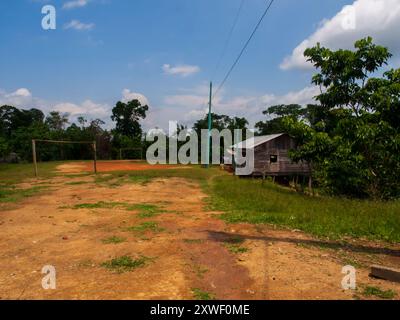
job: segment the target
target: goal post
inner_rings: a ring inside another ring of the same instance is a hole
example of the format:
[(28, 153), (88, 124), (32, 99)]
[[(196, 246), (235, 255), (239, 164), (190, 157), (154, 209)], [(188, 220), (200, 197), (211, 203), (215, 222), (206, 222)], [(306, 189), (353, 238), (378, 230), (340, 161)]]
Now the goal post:
[(93, 152), (93, 165), (94, 173), (97, 174), (97, 145), (96, 141), (66, 141), (50, 140), (36, 139), (32, 139), (32, 151), (35, 176), (38, 177), (37, 153), (36, 148), (38, 142), (44, 143), (65, 144), (86, 144), (91, 145)]

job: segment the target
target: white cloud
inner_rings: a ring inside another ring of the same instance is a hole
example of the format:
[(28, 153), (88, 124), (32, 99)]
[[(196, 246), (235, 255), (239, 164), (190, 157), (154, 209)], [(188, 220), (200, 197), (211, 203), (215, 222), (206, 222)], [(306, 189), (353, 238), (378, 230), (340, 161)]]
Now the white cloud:
[[(313, 98), (319, 94), (319, 88), (314, 86), (310, 86), (297, 91), (292, 91), (282, 95), (268, 94), (253, 96), (237, 96), (227, 97), (223, 91), (213, 100), (213, 112), (233, 116), (244, 117), (249, 120), (250, 126), (254, 126), (255, 123), (266, 118), (261, 113), (272, 105), (285, 104), (299, 104), (303, 105), (315, 102)], [(164, 97), (164, 105), (161, 107), (151, 107), (148, 117), (145, 121), (145, 128), (155, 127), (156, 126), (164, 129), (168, 129), (168, 121), (174, 121), (191, 126), (193, 122), (205, 117), (208, 112), (208, 86), (205, 84), (189, 89), (181, 89), (179, 94)]]
[(71, 1), (65, 2), (62, 8), (65, 9), (72, 9), (80, 7), (83, 7), (87, 5), (89, 1), (87, 0), (75, 0)]
[(103, 119), (108, 117), (110, 114), (110, 107), (106, 104), (99, 104), (94, 102), (90, 100), (85, 100), (83, 103), (79, 104), (67, 103), (61, 103), (57, 104), (52, 108), (56, 111), (64, 113), (68, 113), (71, 117), (80, 116), (89, 116), (93, 118), (99, 118)]
[(316, 86), (310, 86), (305, 88), (298, 91), (292, 91), (280, 96), (277, 96), (273, 94), (268, 94), (261, 97), (260, 100), (264, 105), (270, 105), (268, 106), (283, 104), (299, 104), (301, 105), (310, 104), (316, 101), (312, 98), (320, 94), (320, 89)]
[(99, 118), (107, 122), (110, 122), (111, 106), (104, 103), (97, 103), (90, 100), (86, 100), (81, 103), (63, 102), (53, 102), (36, 97), (26, 88), (21, 88), (13, 92), (9, 93), (0, 89), (0, 106), (5, 105), (9, 105), (23, 109), (27, 109), (36, 108), (42, 110), (46, 115), (51, 111), (57, 111), (69, 114), (71, 122), (75, 121), (78, 116), (84, 116), (90, 119), (95, 119)]
[(95, 27), (95, 24), (91, 23), (87, 24), (81, 22), (77, 20), (73, 20), (68, 23), (64, 25), (64, 29), (72, 29), (80, 31), (91, 30)]
[(324, 46), (334, 49), (344, 48), (345, 49), (352, 49), (355, 41), (371, 35), (376, 43), (389, 47), (390, 51), (394, 53), (400, 49), (400, 43), (398, 33), (400, 29), (400, 0), (356, 0), (353, 4), (345, 7), (331, 19), (326, 19), (320, 23), (319, 28), (310, 36), (302, 42), (293, 50), (292, 54), (284, 59), (280, 66), (284, 70), (297, 68), (300, 69), (307, 69), (312, 68), (312, 65), (306, 61), (303, 54), (306, 49), (315, 45), (319, 42)]
[(148, 105), (149, 107), (149, 100), (143, 95), (139, 93), (132, 92), (128, 89), (124, 89), (122, 93), (122, 102), (126, 103), (127, 102), (133, 100), (140, 100), (138, 101), (142, 104), (140, 105)]
[(162, 68), (165, 74), (172, 75), (179, 75), (183, 77), (186, 77), (193, 74), (200, 72), (200, 67), (192, 65), (182, 65), (172, 66), (169, 64), (164, 64)]
[(13, 92), (9, 93), (8, 93), (4, 91), (0, 91), (0, 105), (10, 105), (18, 107), (22, 106), (25, 104), (30, 104), (33, 102), (33, 98), (31, 93), (28, 89), (24, 88), (20, 88)]

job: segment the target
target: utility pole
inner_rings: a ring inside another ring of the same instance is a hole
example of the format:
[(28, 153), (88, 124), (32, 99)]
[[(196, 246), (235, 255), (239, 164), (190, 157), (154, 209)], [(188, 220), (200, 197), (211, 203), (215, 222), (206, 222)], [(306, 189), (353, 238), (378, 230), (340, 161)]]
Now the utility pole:
[(38, 176), (38, 170), (37, 163), (36, 146), (36, 142), (33, 138), (32, 142), (33, 164), (34, 162), (35, 175), (36, 179)]
[(211, 139), (212, 121), (212, 91), (213, 87), (212, 86), (212, 82), (210, 82), (210, 86), (209, 103), (208, 123), (208, 132), (207, 151), (207, 155), (206, 168), (209, 168), (210, 164), (210, 159), (212, 145), (211, 147)]

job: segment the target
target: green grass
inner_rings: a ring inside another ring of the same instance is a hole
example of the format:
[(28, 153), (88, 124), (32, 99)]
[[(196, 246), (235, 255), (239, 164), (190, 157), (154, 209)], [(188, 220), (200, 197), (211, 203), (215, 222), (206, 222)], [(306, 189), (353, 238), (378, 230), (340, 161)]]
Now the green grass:
[[(0, 182), (8, 184), (16, 184), (21, 182), (27, 179), (35, 178), (34, 169), (33, 164), (29, 163), (24, 163), (22, 164), (0, 164)], [(44, 163), (38, 163), (39, 177), (40, 180), (44, 180), (52, 177), (57, 174), (56, 169), (57, 165), (63, 164), (63, 162), (44, 162)]]
[(194, 298), (197, 300), (215, 300), (215, 296), (212, 294), (208, 292), (202, 290), (198, 288), (192, 288), (191, 290)]
[(26, 198), (31, 197), (43, 191), (48, 189), (48, 187), (44, 186), (36, 186), (29, 188), (24, 189), (20, 189), (14, 186), (9, 186), (0, 184), (0, 204), (3, 203), (15, 203), (20, 201)]
[(374, 296), (383, 299), (391, 300), (391, 299), (395, 298), (396, 294), (393, 290), (383, 290), (377, 287), (369, 286), (368, 286), (364, 289), (363, 294), (364, 296), (369, 297)]
[(138, 216), (141, 218), (149, 218), (154, 217), (162, 213), (165, 213), (166, 211), (162, 209), (157, 205), (151, 204), (133, 204), (122, 202), (109, 202), (102, 201), (95, 203), (84, 203), (75, 205), (71, 208), (76, 209), (107, 209), (122, 208), (129, 211), (138, 211)]
[(214, 179), (208, 190), (210, 195), (209, 202), (210, 208), (225, 212), (220, 218), (232, 223), (243, 222), (258, 224), (262, 223), (279, 225), (301, 230), (320, 237), (336, 239), (346, 236), (357, 238), (363, 237), (369, 239), (396, 242), (400, 241), (400, 201), (384, 202), (365, 200), (355, 200), (342, 198), (320, 197), (312, 197), (300, 194), (294, 192), (269, 183), (262, 185), (259, 180), (241, 179), (228, 176), (220, 176)]
[(159, 226), (157, 222), (149, 221), (147, 221), (135, 226), (125, 228), (126, 231), (142, 233), (149, 231), (157, 233), (160, 232), (164, 231), (164, 229), (160, 227)]
[(192, 166), (188, 169), (156, 170), (139, 171), (120, 173), (127, 175), (133, 179), (142, 179), (149, 180), (159, 178), (166, 178), (175, 177), (188, 179), (200, 184), (209, 197), (207, 201), (210, 209), (224, 212), (221, 218), (230, 223), (246, 222), (256, 224), (272, 224), (301, 230), (321, 238), (337, 240), (344, 237), (361, 238), (391, 242), (400, 242), (400, 201), (386, 202), (329, 197), (312, 197), (291, 191), (268, 182), (262, 184), (260, 180), (239, 178), (223, 172), (216, 168), (204, 169), (199, 166)]
[(162, 209), (157, 205), (151, 204), (135, 204), (127, 207), (127, 210), (133, 211), (137, 211), (139, 212), (138, 216), (141, 218), (151, 218), (156, 216), (162, 213), (165, 213), (166, 211)]
[(237, 236), (225, 240), (223, 245), (232, 253), (235, 254), (245, 253), (248, 252), (248, 248), (241, 246), (241, 245), (244, 241), (245, 240), (241, 237)]
[(137, 259), (132, 259), (131, 257), (127, 256), (121, 256), (123, 257), (116, 258), (106, 262), (102, 263), (101, 266), (108, 269), (118, 273), (130, 272), (137, 268), (144, 267), (149, 259), (150, 258), (145, 257), (141, 257)]
[(72, 208), (75, 209), (111, 209), (122, 206), (126, 206), (127, 204), (119, 202), (111, 202), (99, 201), (101, 202), (93, 203), (86, 203), (74, 205)]
[(226, 243), (224, 245), (231, 253), (236, 254), (244, 253), (248, 252), (248, 248), (247, 248), (236, 244)]
[(103, 243), (106, 244), (118, 244), (126, 241), (126, 239), (121, 237), (115, 236), (113, 236), (102, 240)]

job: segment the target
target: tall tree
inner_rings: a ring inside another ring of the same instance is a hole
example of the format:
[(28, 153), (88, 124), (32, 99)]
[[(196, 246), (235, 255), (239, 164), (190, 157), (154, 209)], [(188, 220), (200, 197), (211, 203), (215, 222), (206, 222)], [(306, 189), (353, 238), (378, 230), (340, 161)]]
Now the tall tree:
[(269, 107), (267, 110), (263, 111), (264, 116), (265, 115), (270, 119), (263, 121), (257, 122), (255, 126), (258, 130), (257, 135), (267, 135), (272, 134), (283, 133), (286, 129), (283, 121), (285, 117), (292, 117), (297, 120), (304, 116), (306, 114), (306, 110), (300, 105), (296, 104), (291, 104), (289, 105), (277, 105)]
[(400, 96), (400, 69), (386, 71), (382, 77), (375, 77), (391, 56), (387, 48), (373, 44), (371, 37), (355, 42), (355, 50), (341, 50), (333, 51), (318, 45), (305, 51), (305, 55), (319, 71), (311, 81), (321, 88), (321, 94), (315, 98), (320, 104), (307, 107), (307, 119), (298, 120), (288, 117), (284, 120), (288, 129), (298, 140), (300, 148), (292, 154), (294, 160), (306, 160), (311, 163), (318, 182), (332, 192), (355, 196), (369, 196), (377, 198), (400, 197), (400, 184), (397, 177), (400, 176), (400, 134), (399, 130)]
[(60, 131), (64, 130), (69, 121), (68, 119), (68, 115), (66, 114), (61, 114), (61, 113), (57, 111), (54, 111), (50, 112), (45, 121), (50, 130), (59, 131)]
[(140, 101), (135, 99), (126, 103), (119, 101), (116, 105), (112, 110), (112, 114), (111, 119), (116, 122), (115, 133), (131, 138), (140, 138), (142, 135), (142, 129), (140, 124), (140, 120), (146, 118), (146, 114), (149, 108), (147, 105), (141, 105)]

